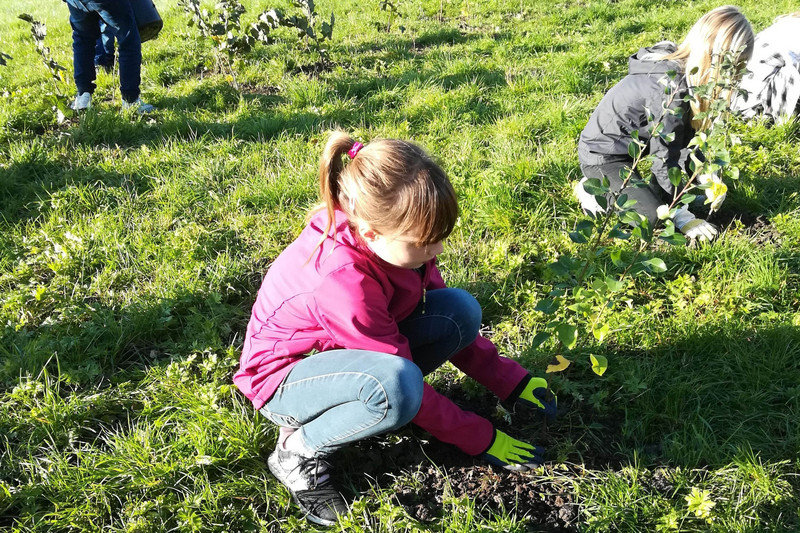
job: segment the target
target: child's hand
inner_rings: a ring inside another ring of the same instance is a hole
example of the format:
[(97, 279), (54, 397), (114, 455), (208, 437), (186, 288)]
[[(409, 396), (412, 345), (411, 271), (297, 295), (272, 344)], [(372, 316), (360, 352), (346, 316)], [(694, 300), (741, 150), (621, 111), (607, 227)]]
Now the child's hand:
[(702, 219), (698, 219), (684, 206), (673, 216), (673, 221), (676, 227), (685, 235), (690, 239), (695, 240), (700, 240), (711, 241), (717, 236), (718, 232), (717, 228), (712, 224)]
[(532, 377), (517, 399), (517, 403), (526, 407), (538, 409), (542, 410), (545, 415), (551, 418), (556, 416), (557, 409), (557, 398), (554, 393), (548, 389), (548, 383), (544, 378)]
[(544, 449), (513, 438), (501, 431), (495, 429), (495, 435), (490, 448), (479, 457), (484, 460), (494, 465), (499, 466), (512, 471), (522, 472), (538, 466), (542, 464), (543, 460)]

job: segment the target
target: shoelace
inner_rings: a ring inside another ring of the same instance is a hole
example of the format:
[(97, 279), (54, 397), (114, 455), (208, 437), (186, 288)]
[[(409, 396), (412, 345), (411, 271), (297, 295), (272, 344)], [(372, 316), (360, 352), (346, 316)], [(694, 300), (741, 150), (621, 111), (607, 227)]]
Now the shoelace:
[(312, 457), (299, 465), (300, 471), (310, 482), (311, 488), (315, 488), (327, 482), (330, 478), (329, 470), (332, 470), (332, 465), (323, 459), (316, 457)]

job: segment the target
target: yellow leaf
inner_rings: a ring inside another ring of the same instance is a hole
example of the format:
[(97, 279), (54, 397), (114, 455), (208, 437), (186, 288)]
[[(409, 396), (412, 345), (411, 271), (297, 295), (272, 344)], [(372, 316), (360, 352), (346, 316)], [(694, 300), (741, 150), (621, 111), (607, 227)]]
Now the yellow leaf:
[(548, 365), (545, 373), (551, 373), (560, 372), (566, 369), (572, 362), (561, 355), (554, 356), (555, 362)]

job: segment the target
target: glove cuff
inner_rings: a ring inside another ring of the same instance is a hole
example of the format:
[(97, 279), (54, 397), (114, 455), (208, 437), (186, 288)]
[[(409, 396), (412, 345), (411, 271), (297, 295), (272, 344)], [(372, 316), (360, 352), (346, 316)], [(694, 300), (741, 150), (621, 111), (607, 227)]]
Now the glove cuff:
[(685, 206), (678, 210), (678, 211), (673, 218), (673, 222), (676, 227), (680, 230), (687, 224), (692, 221), (696, 219), (696, 217)]
[(481, 452), (475, 455), (479, 457), (487, 453), (492, 447), (495, 443), (496, 440), (498, 436), (498, 431), (497, 429), (493, 427), (493, 435), (491, 440), (488, 446)]
[(501, 403), (505, 409), (509, 409), (511, 408), (524, 390), (533, 377), (531, 374), (527, 374), (512, 391)]

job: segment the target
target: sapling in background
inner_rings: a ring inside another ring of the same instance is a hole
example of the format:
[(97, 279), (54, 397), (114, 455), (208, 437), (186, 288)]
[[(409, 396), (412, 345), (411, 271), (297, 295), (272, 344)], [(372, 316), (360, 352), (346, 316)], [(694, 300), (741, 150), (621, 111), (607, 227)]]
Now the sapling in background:
[[(399, 17), (400, 15), (398, 8), (399, 0), (380, 0), (379, 5), (380, 10), (387, 13), (387, 20), (385, 25), (380, 22), (376, 22), (375, 24), (378, 30), (383, 30), (387, 33), (391, 32), (392, 25), (395, 19)], [(399, 24), (398, 28), (401, 33), (405, 31), (405, 27)]]
[(328, 50), (326, 43), (331, 41), (335, 22), (335, 14), (331, 12), (329, 22), (320, 19), (313, 0), (292, 0), (293, 5), (301, 10), (299, 15), (281, 16), (281, 25), (296, 29), (298, 37), (308, 43), (309, 39), (313, 44), (319, 56), (321, 65), (324, 69), (329, 63)]
[[(611, 191), (608, 179), (588, 179), (583, 186), (585, 191), (593, 196), (601, 208), (598, 213), (578, 221), (568, 237), (579, 246), (574, 256), (563, 255), (549, 267), (556, 279), (547, 297), (538, 302), (535, 309), (552, 318), (534, 338), (535, 347), (554, 337), (557, 343), (555, 361), (548, 367), (547, 372), (561, 372), (571, 364), (570, 354), (581, 354), (587, 351), (584, 347), (592, 338), (599, 344), (603, 343), (611, 332), (607, 311), (622, 303), (631, 279), (637, 276), (658, 274), (668, 269), (664, 260), (652, 254), (659, 240), (672, 245), (686, 245), (687, 239), (677, 231), (672, 219), (679, 210), (695, 203), (698, 197), (704, 194), (712, 212), (717, 209), (727, 190), (724, 179), (738, 179), (738, 169), (730, 163), (729, 146), (737, 141), (728, 128), (729, 103), (736, 68), (729, 57), (723, 62), (719, 78), (695, 89), (695, 96), (707, 98), (711, 103), (708, 110), (694, 115), (693, 119), (707, 127), (698, 130), (688, 145), (692, 150), (689, 174), (678, 166), (669, 170), (669, 179), (675, 190), (671, 202), (659, 207), (657, 223), (651, 224), (648, 218), (634, 211), (635, 201), (622, 192), (627, 187), (648, 187), (650, 174), (635, 172), (644, 161), (654, 161), (654, 156), (644, 156), (646, 146), (634, 131), (627, 149), (633, 161), (631, 167), (621, 170), (622, 185), (618, 191)], [(673, 141), (674, 133), (664, 131), (664, 117), (684, 112), (680, 107), (672, 108), (677, 89), (676, 73), (671, 71), (664, 81), (667, 98), (657, 116), (648, 109), (650, 136), (660, 136), (665, 142)], [(608, 367), (607, 357), (588, 349), (593, 371), (601, 377)]]
[(200, 0), (179, 0), (179, 4), (191, 16), (188, 26), (197, 28), (201, 35), (210, 39), (215, 42), (217, 71), (225, 75), (238, 90), (238, 84), (233, 63), (237, 57), (241, 57), (252, 49), (253, 44), (258, 41), (267, 44), (271, 42), (270, 31), (279, 25), (279, 16), (275, 10), (266, 11), (259, 15), (257, 22), (252, 23), (244, 30), (242, 26), (241, 17), (246, 11), (245, 7), (237, 0), (225, 0), (217, 3), (214, 12), (210, 12), (200, 6)]
[[(58, 63), (52, 56), (49, 47), (44, 43), (47, 32), (46, 24), (39, 21), (29, 14), (23, 13), (18, 18), (29, 23), (31, 27), (31, 33), (36, 49), (45, 65), (50, 72), (53, 91), (45, 95), (45, 99), (52, 104), (52, 109), (56, 115), (58, 123), (62, 123), (74, 114), (69, 105), (69, 98), (66, 86), (68, 82), (66, 78), (67, 69)], [(2, 53), (4, 57), (11, 57)]]

